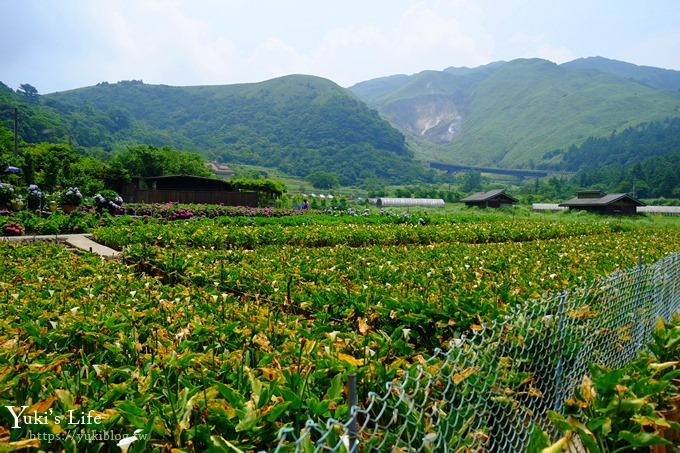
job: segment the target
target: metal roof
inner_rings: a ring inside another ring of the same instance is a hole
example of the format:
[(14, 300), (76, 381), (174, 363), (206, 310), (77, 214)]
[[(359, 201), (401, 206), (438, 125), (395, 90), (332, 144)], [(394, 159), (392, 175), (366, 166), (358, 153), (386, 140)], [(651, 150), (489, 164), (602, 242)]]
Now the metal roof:
[(624, 193), (613, 193), (615, 194), (610, 194), (597, 198), (573, 198), (564, 202), (559, 204), (559, 206), (573, 207), (594, 206), (605, 206), (625, 198), (629, 199), (634, 204), (637, 206), (645, 206), (644, 203)]
[(379, 207), (407, 207), (411, 206), (430, 207), (442, 207), (446, 205), (443, 199), (412, 198), (396, 198), (382, 197), (376, 199), (376, 205)]
[(656, 213), (669, 214), (680, 215), (680, 206), (640, 206), (637, 210), (638, 213)]
[(535, 211), (553, 210), (558, 211), (565, 210), (566, 208), (565, 207), (561, 207), (556, 203), (533, 203), (531, 208)]
[(173, 175), (155, 176), (143, 177), (139, 176), (138, 178), (151, 181), (156, 180), (165, 180), (180, 179), (202, 181), (213, 181), (225, 183), (225, 179), (209, 177), (192, 175), (184, 174), (179, 175)]
[(461, 199), (462, 202), (483, 201), (487, 201), (497, 196), (501, 195), (515, 202), (519, 201), (511, 196), (505, 193), (505, 189), (495, 189), (485, 192), (478, 192), (471, 195), (465, 198)]

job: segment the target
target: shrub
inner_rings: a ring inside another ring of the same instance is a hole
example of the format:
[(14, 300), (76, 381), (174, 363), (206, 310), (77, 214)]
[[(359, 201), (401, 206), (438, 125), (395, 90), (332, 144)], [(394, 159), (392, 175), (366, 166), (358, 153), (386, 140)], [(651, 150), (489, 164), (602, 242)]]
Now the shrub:
[(5, 223), (2, 228), (3, 234), (3, 235), (8, 236), (19, 236), (23, 234), (23, 228), (21, 224), (14, 222), (10, 222), (12, 223)]
[(122, 208), (123, 200), (115, 191), (111, 190), (102, 190), (94, 196), (94, 200), (96, 207), (99, 212), (107, 211), (112, 214), (120, 214), (124, 213), (124, 209)]
[(64, 205), (79, 206), (82, 202), (83, 196), (77, 187), (69, 187), (66, 191), (62, 192), (59, 198), (60, 203), (63, 207)]

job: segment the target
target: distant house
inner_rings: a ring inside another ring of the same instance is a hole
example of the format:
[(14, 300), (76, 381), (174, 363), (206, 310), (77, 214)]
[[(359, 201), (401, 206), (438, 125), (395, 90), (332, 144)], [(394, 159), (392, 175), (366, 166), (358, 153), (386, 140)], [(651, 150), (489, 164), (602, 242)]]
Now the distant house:
[(254, 191), (241, 191), (234, 187), (227, 180), (188, 175), (170, 175), (144, 178), (140, 177), (133, 178), (132, 182), (125, 185), (121, 193), (124, 201), (134, 203), (163, 203), (170, 202), (208, 204), (221, 204), (229, 206), (243, 206), (258, 207), (258, 194)]
[(228, 179), (234, 176), (234, 171), (230, 169), (228, 165), (215, 162), (209, 162), (205, 165), (214, 172), (217, 176), (223, 179)]
[(496, 189), (485, 192), (477, 192), (461, 200), (467, 207), (492, 208), (502, 208), (511, 207), (513, 204), (518, 202), (518, 200), (511, 196), (505, 193), (505, 189)]
[(569, 208), (570, 210), (574, 209), (581, 210), (603, 214), (636, 214), (637, 207), (646, 205), (644, 203), (629, 195), (624, 193), (607, 194), (598, 190), (586, 190), (577, 192), (577, 197), (571, 199), (559, 204), (559, 206)]

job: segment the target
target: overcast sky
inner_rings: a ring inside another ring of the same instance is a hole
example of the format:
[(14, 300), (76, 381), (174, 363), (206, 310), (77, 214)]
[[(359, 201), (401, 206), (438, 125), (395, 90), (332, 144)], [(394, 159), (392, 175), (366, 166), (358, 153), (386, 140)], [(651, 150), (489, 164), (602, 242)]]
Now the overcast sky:
[(21, 83), (30, 83), (42, 94), (93, 85), (101, 81), (140, 80), (153, 84), (184, 85), (227, 84), (261, 81), (288, 74), (309, 74), (328, 78), (345, 87), (373, 78), (395, 74), (411, 74), (428, 69), (440, 70), (450, 66), (476, 66), (502, 60), (536, 56), (560, 63), (587, 56), (602, 56), (638, 64), (680, 70), (680, 0), (427, 0), (423, 1), (387, 0), (0, 0), (3, 19), (0, 29), (0, 81), (16, 89)]

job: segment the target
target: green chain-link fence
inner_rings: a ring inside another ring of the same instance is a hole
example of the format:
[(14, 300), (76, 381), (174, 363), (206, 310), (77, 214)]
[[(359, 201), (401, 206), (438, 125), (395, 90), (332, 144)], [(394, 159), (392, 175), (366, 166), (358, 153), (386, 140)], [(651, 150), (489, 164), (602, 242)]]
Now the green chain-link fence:
[(367, 402), (351, 407), (351, 419), (347, 421), (328, 420), (324, 425), (310, 421), (301, 433), (285, 428), (280, 430), (277, 451), (435, 452), (462, 451), (519, 452), (524, 450), (530, 433), (535, 424), (550, 432), (550, 424), (546, 419), (547, 410), (559, 410), (593, 362), (610, 367), (618, 367), (628, 362), (650, 339), (657, 317), (668, 318), (680, 310), (680, 251), (651, 265), (641, 266), (617, 273), (584, 288), (569, 291), (547, 299), (529, 302), (517, 308), (503, 320), (486, 325), (481, 330), (453, 342), (447, 351), (437, 350), (433, 356), (408, 370), (395, 382), (387, 383), (383, 393), (370, 393)]

